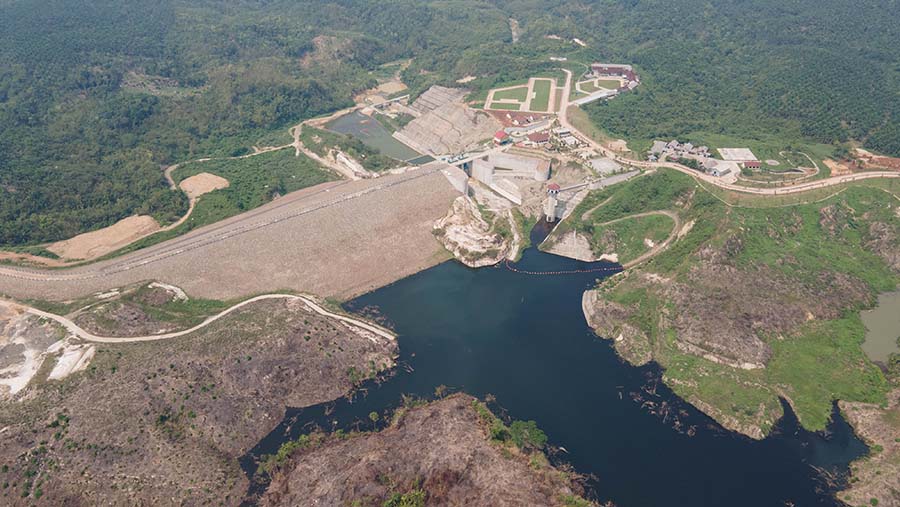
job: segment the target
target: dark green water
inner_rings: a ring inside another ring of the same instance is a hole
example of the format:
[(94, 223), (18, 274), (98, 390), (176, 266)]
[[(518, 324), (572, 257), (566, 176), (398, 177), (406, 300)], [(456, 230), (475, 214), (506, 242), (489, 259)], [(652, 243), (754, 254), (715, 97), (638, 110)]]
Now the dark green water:
[(328, 129), (347, 135), (352, 135), (371, 148), (375, 149), (385, 155), (401, 161), (406, 161), (422, 157), (422, 155), (393, 137), (385, 127), (375, 119), (359, 112), (355, 111), (339, 117), (326, 124)]
[[(402, 393), (432, 398), (436, 386), (443, 385), (481, 397), (494, 394), (498, 406), (514, 419), (534, 419), (548, 435), (552, 445), (566, 448), (555, 457), (572, 464), (578, 472), (595, 476), (588, 484), (595, 499), (614, 501), (619, 507), (837, 505), (832, 492), (812, 466), (842, 474), (850, 461), (867, 451), (837, 412), (826, 435), (802, 431), (790, 410), (770, 437), (760, 442), (729, 432), (680, 399), (659, 382), (659, 370), (654, 367), (635, 368), (621, 362), (607, 341), (596, 338), (581, 315), (581, 293), (593, 284), (599, 273), (546, 276), (522, 275), (502, 267), (472, 270), (450, 261), (347, 303), (346, 309), (369, 316), (376, 310), (399, 332), (400, 366), (395, 377), (379, 385), (371, 383), (353, 399), (288, 412), (283, 423), (241, 461), (250, 474), (255, 468), (253, 457), (274, 452), (282, 442), (316, 426), (326, 429), (349, 428), (373, 411), (384, 413), (400, 405)], [(515, 268), (533, 271), (562, 271), (594, 268), (600, 266), (561, 258), (529, 249)]]

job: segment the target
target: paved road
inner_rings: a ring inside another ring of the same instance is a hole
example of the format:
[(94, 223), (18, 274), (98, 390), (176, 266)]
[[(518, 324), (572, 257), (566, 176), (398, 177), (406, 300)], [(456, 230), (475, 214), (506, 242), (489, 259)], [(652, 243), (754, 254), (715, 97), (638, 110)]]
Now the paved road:
[(900, 172), (884, 171), (875, 171), (832, 177), (800, 184), (778, 188), (757, 188), (731, 184), (726, 183), (719, 178), (703, 173), (673, 162), (652, 162), (635, 160), (621, 156), (598, 143), (582, 133), (568, 121), (567, 109), (571, 105), (568, 98), (571, 88), (572, 72), (567, 69), (562, 69), (567, 75), (561, 106), (558, 117), (561, 126), (570, 130), (595, 150), (607, 157), (612, 158), (618, 162), (636, 167), (647, 168), (669, 168), (680, 171), (704, 182), (732, 191), (761, 195), (781, 195), (799, 193), (815, 189), (838, 185), (849, 182), (875, 178), (900, 178)]
[(395, 335), (384, 329), (361, 320), (334, 313), (326, 310), (307, 297), (287, 294), (268, 294), (254, 297), (237, 304), (215, 315), (209, 317), (199, 324), (186, 330), (162, 334), (132, 337), (105, 337), (96, 335), (85, 330), (66, 317), (54, 314), (30, 307), (25, 307), (26, 312), (34, 315), (53, 320), (64, 326), (71, 333), (86, 341), (102, 343), (123, 343), (155, 341), (181, 337), (201, 329), (245, 306), (263, 300), (279, 299), (300, 300), (311, 310), (321, 315), (336, 319), (369, 331), (389, 340), (395, 340)]

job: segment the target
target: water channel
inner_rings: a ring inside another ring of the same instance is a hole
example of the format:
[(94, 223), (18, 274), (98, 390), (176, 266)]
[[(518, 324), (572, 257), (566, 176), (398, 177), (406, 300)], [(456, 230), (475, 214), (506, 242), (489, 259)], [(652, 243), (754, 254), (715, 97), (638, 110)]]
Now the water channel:
[[(275, 452), (286, 439), (297, 437), (315, 425), (325, 429), (350, 428), (373, 411), (384, 414), (400, 405), (402, 394), (431, 398), (439, 384), (483, 398), (490, 394), (511, 419), (534, 420), (548, 435), (552, 445), (566, 448), (554, 456), (573, 465), (577, 472), (594, 476), (588, 483), (593, 498), (623, 507), (839, 505), (817, 468), (839, 475), (846, 472), (849, 462), (867, 451), (838, 413), (825, 434), (811, 433), (801, 429), (789, 408), (771, 436), (759, 442), (727, 431), (675, 395), (659, 381), (658, 367), (632, 367), (622, 362), (607, 341), (595, 337), (581, 313), (581, 294), (599, 278), (613, 273), (617, 266), (573, 261), (530, 248), (513, 268), (535, 272), (575, 272), (552, 276), (535, 276), (512, 271), (504, 266), (474, 270), (450, 261), (348, 302), (345, 309), (366, 315), (376, 308), (399, 333), (400, 357), (396, 375), (382, 384), (370, 383), (353, 398), (303, 409), (288, 409), (284, 422), (241, 460), (248, 474), (255, 470), (254, 457)], [(533, 240), (541, 240), (542, 231), (535, 230)]]

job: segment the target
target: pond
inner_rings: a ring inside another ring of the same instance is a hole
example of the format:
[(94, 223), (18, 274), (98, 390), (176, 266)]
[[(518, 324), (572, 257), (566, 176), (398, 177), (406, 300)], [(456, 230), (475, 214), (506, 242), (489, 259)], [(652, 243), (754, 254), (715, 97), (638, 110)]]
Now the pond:
[(358, 111), (354, 111), (333, 120), (326, 125), (327, 128), (339, 133), (355, 137), (371, 148), (375, 149), (385, 155), (401, 161), (407, 161), (422, 157), (422, 155), (393, 137), (391, 133), (377, 120)]
[(898, 338), (900, 338), (900, 291), (881, 294), (878, 298), (878, 304), (874, 309), (861, 312), (861, 317), (866, 329), (865, 341), (862, 348), (871, 360), (885, 364), (887, 363), (892, 353), (900, 353), (900, 346), (898, 346)]
[[(369, 382), (351, 402), (346, 399), (304, 409), (289, 409), (283, 423), (241, 460), (246, 472), (253, 474), (255, 457), (276, 451), (281, 443), (317, 426), (325, 429), (350, 428), (373, 410), (382, 414), (400, 405), (403, 394), (432, 398), (436, 387), (442, 385), (483, 398), (490, 394), (510, 418), (535, 421), (547, 433), (551, 445), (567, 449), (555, 455), (581, 473), (594, 476), (587, 484), (596, 500), (611, 500), (621, 507), (839, 505), (829, 487), (814, 466), (839, 475), (846, 472), (848, 463), (867, 451), (838, 413), (825, 434), (803, 431), (789, 408), (771, 436), (759, 442), (725, 430), (662, 385), (658, 367), (633, 367), (621, 361), (608, 342), (595, 336), (581, 313), (581, 294), (599, 278), (619, 271), (618, 265), (579, 262), (530, 249), (510, 268), (503, 266), (473, 270), (450, 261), (346, 303), (347, 310), (370, 316), (376, 308), (397, 330), (401, 353), (396, 375), (382, 383)], [(527, 275), (521, 271), (567, 273), (552, 275)], [(545, 232), (537, 231), (532, 237), (536, 245)]]

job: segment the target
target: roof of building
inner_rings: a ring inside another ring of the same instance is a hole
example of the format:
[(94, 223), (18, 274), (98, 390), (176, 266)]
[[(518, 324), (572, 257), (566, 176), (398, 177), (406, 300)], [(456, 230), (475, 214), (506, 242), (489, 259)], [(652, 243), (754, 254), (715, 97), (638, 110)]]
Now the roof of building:
[(548, 190), (552, 190), (559, 191), (561, 187), (556, 183), (550, 183), (548, 186)]
[(538, 132), (534, 133), (528, 134), (527, 138), (533, 142), (545, 142), (549, 141), (549, 133), (545, 132)]
[(661, 153), (665, 150), (667, 145), (666, 142), (657, 140), (653, 142), (651, 149), (649, 151), (652, 153)]
[(504, 139), (508, 137), (508, 134), (503, 130), (499, 130), (495, 133), (494, 138), (499, 139)]

